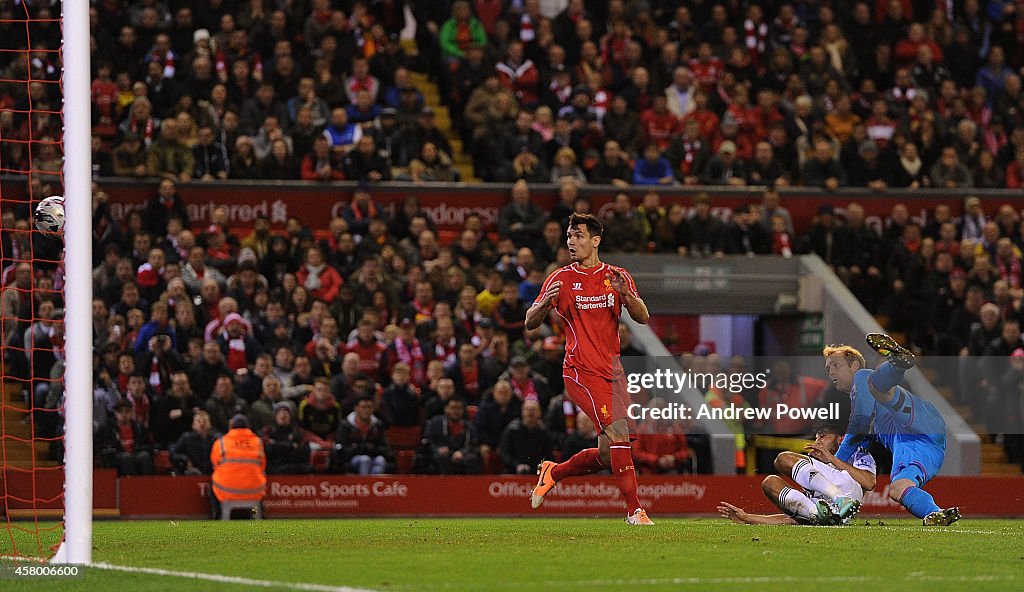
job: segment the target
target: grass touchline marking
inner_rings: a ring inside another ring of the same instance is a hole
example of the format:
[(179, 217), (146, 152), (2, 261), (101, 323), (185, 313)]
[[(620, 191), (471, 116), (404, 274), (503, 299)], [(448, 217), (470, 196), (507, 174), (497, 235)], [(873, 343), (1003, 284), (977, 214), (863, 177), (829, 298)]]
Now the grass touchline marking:
[(283, 588), (313, 592), (375, 592), (368, 589), (345, 586), (334, 586), (319, 584), (250, 579), (252, 578), (195, 572), (178, 571), (155, 568), (124, 566), (101, 562), (92, 564), (88, 567), (106, 570), (195, 579), (255, 587), (274, 588)]

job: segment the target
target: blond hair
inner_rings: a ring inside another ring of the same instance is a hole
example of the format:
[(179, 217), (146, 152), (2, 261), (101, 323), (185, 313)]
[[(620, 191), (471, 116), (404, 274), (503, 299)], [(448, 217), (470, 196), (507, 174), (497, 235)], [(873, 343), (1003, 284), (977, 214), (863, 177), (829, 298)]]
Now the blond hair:
[(823, 357), (827, 359), (834, 354), (842, 354), (846, 360), (848, 364), (855, 361), (859, 363), (861, 368), (866, 368), (866, 362), (864, 356), (855, 348), (849, 345), (843, 344), (834, 344), (823, 347)]

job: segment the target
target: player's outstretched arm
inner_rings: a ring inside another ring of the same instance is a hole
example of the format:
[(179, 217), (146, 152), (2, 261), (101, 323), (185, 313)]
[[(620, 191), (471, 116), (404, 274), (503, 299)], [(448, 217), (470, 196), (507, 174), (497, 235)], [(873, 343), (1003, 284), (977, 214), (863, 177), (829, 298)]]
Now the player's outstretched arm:
[[(849, 461), (856, 449), (870, 432), (870, 426), (874, 410), (875, 398), (867, 391), (866, 380), (858, 380), (859, 377), (855, 375), (854, 386), (854, 396), (851, 402), (851, 413), (845, 436), (835, 456), (844, 463)], [(858, 375), (863, 373), (865, 377), (869, 373), (864, 370), (858, 370)]]
[(717, 508), (721, 516), (735, 523), (744, 524), (783, 525), (795, 525), (799, 524), (797, 521), (785, 514), (762, 515), (748, 513), (744, 510), (726, 502), (720, 502)]

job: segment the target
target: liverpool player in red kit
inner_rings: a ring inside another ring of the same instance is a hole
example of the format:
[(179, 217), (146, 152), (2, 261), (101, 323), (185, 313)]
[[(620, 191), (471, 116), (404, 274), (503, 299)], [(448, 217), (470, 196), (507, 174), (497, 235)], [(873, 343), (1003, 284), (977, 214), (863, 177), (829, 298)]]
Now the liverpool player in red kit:
[(603, 225), (594, 215), (574, 214), (568, 219), (567, 244), (573, 263), (553, 272), (546, 280), (537, 299), (526, 314), (526, 329), (534, 329), (540, 326), (551, 311), (561, 319), (566, 331), (566, 351), (563, 368), (567, 396), (600, 428), (599, 447), (583, 450), (561, 464), (545, 460), (538, 468), (539, 478), (531, 499), (534, 508), (539, 507), (547, 493), (563, 478), (591, 474), (610, 467), (627, 504), (627, 524), (652, 525), (639, 501), (630, 443), (630, 422), (626, 410), (630, 402), (623, 383), (623, 372), (619, 357), (618, 323), (623, 306), (638, 323), (646, 324), (650, 317), (647, 307), (638, 294), (633, 280), (625, 270), (600, 262), (597, 250), (602, 239)]

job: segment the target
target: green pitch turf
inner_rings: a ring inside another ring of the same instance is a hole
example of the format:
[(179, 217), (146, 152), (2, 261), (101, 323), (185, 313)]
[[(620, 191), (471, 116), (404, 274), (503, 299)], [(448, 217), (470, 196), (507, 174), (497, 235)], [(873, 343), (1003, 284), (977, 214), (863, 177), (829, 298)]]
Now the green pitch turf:
[(205, 581), (178, 576), (128, 573), (90, 568), (82, 579), (1, 580), (0, 590), (117, 591), (328, 590), (345, 587), (377, 591), (662, 590), (696, 589), (707, 590), (949, 591), (1024, 590), (1024, 521), (966, 520), (950, 528), (925, 529), (913, 520), (860, 520), (850, 528), (737, 526), (720, 519), (660, 519), (654, 528), (629, 528), (615, 519), (370, 519), (350, 520), (182, 521), (96, 522), (94, 561), (117, 565), (234, 576), (263, 582), (262, 586), (255, 583)]

